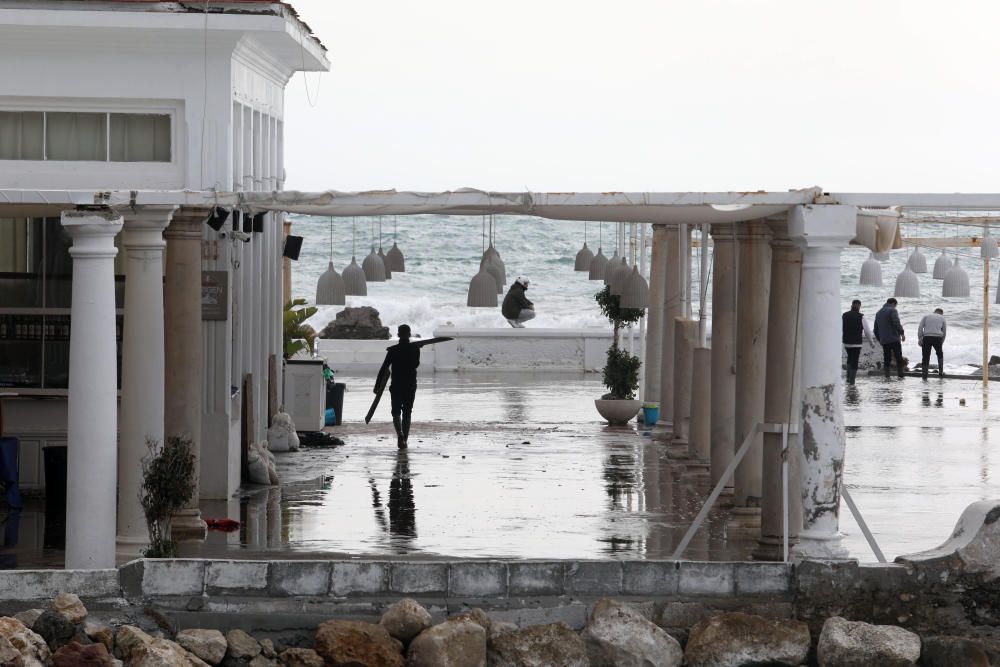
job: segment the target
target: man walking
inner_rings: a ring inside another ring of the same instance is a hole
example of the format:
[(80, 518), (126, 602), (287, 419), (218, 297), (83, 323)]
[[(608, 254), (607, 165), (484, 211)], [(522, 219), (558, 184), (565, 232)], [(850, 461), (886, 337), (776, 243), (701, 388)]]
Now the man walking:
[(905, 340), (905, 333), (896, 310), (897, 302), (896, 298), (889, 298), (876, 315), (874, 329), (875, 336), (883, 347), (885, 377), (889, 378), (891, 358), (895, 356), (898, 378), (904, 378), (904, 371), (901, 342)]
[(525, 293), (529, 285), (529, 280), (519, 276), (511, 286), (503, 301), (501, 308), (502, 314), (513, 328), (524, 328), (524, 322), (534, 318), (535, 314), (532, 302), (526, 298)]
[(918, 326), (918, 344), (922, 349), (922, 377), (925, 381), (928, 377), (928, 367), (932, 347), (937, 355), (939, 376), (943, 378), (943, 344), (946, 334), (946, 324), (942, 308), (936, 308), (934, 312), (923, 317)]
[(420, 346), (410, 343), (411, 329), (407, 324), (400, 324), (397, 332), (399, 343), (388, 348), (385, 360), (379, 372), (379, 377), (383, 377), (386, 371), (390, 372), (391, 382), (389, 388), (391, 400), (391, 412), (394, 428), (397, 434), (397, 449), (406, 449), (411, 419), (411, 414), (417, 387), (417, 369), (420, 363)]
[(842, 340), (847, 356), (847, 384), (854, 385), (862, 346), (863, 336), (870, 344), (873, 340), (872, 333), (867, 320), (860, 311), (862, 301), (855, 299), (851, 305), (851, 309), (842, 315)]

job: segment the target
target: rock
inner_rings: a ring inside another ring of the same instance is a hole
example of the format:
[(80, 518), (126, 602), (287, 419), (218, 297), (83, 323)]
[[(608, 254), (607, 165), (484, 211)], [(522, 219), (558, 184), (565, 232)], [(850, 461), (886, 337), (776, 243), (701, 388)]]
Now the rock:
[(324, 662), (322, 657), (312, 649), (296, 648), (291, 648), (281, 652), (279, 658), (281, 663), (287, 667), (324, 667)]
[(260, 639), (259, 643), (261, 647), (261, 654), (265, 657), (271, 659), (275, 659), (277, 656), (273, 643), (272, 639)]
[(188, 662), (187, 664), (191, 667), (212, 667), (211, 665), (195, 655), (195, 654), (187, 651), (186, 656)]
[(367, 306), (348, 307), (337, 313), (335, 320), (327, 324), (319, 334), (319, 338), (332, 339), (379, 339), (386, 340), (391, 338), (389, 328), (382, 326), (378, 312), (374, 307)]
[(0, 665), (15, 667), (24, 667), (24, 662), (23, 657), (16, 647), (14, 647), (5, 637), (0, 637)]
[(684, 654), (685, 663), (690, 667), (726, 667), (733, 665), (774, 663), (792, 665), (799, 665), (805, 662), (810, 649), (810, 634), (807, 624), (798, 621), (770, 619), (759, 616), (737, 612), (729, 612), (710, 617), (699, 622), (691, 630)]
[(422, 631), (409, 645), (407, 667), (486, 667), (486, 631), (479, 623), (467, 618), (462, 619), (451, 619)]
[(989, 359), (988, 364), (989, 366), (1000, 365), (1000, 356), (996, 355), (991, 355)]
[(27, 628), (31, 628), (38, 617), (42, 614), (43, 610), (41, 609), (31, 609), (29, 610), (25, 610), (13, 615), (13, 618), (18, 620)]
[(194, 664), (193, 660), (197, 657), (187, 653), (179, 644), (160, 637), (152, 637), (136, 626), (127, 625), (119, 628), (116, 637), (115, 651), (117, 656), (122, 659), (126, 667), (184, 667)]
[(262, 653), (250, 660), (247, 667), (277, 667), (278, 664), (275, 660), (265, 657)]
[(212, 629), (186, 629), (179, 632), (176, 637), (177, 643), (185, 649), (210, 665), (218, 665), (226, 655), (228, 644), (227, 638), (220, 631)]
[(298, 451), (300, 447), (300, 441), (296, 431), (294, 423), (290, 416), (284, 412), (278, 412), (272, 418), (271, 424), (267, 432), (268, 449), (273, 452)]
[(488, 632), (488, 643), (493, 641), (495, 637), (497, 637), (505, 633), (516, 631), (520, 628), (518, 625), (514, 623), (505, 621), (492, 621), (490, 629)]
[(33, 631), (42, 637), (53, 652), (73, 639), (76, 633), (75, 625), (60, 613), (45, 609), (32, 626)]
[(533, 626), (501, 634), (493, 639), (488, 648), (488, 659), (491, 667), (588, 667), (589, 661), (583, 640), (565, 623), (558, 622), (551, 624)]
[(894, 626), (874, 625), (862, 622), (854, 622), (838, 617), (833, 617), (826, 620), (823, 626), (817, 648), (817, 658), (819, 667), (868, 667), (874, 665), (881, 667), (909, 667), (921, 657), (921, 642), (919, 636), (902, 628)]
[(389, 607), (380, 619), (379, 624), (392, 636), (405, 644), (432, 625), (432, 619), (430, 613), (416, 601), (410, 598), (404, 598)]
[(83, 623), (87, 615), (87, 610), (76, 594), (70, 593), (60, 593), (52, 602), (50, 606), (51, 610), (64, 616), (70, 623), (75, 624)]
[(987, 581), (1000, 578), (1000, 560), (996, 557), (1000, 548), (1000, 505), (996, 501), (986, 500), (972, 503), (962, 513), (950, 538), (940, 546), (932, 550), (896, 557), (896, 562), (909, 566), (926, 576), (927, 580), (945, 583), (951, 578), (967, 574), (984, 575)]
[(920, 658), (920, 666), (925, 667), (991, 667), (991, 661), (985, 650), (975, 641), (960, 637), (928, 637), (922, 638)]
[(488, 614), (480, 608), (474, 608), (470, 610), (462, 612), (450, 617), (448, 620), (470, 620), (481, 626), (486, 632), (488, 636), (492, 626), (492, 620)]
[(108, 626), (103, 624), (91, 622), (86, 622), (83, 627), (83, 632), (91, 641), (103, 644), (107, 648), (109, 652), (113, 650), (114, 644), (114, 634), (112, 629)]
[(258, 641), (241, 629), (235, 629), (230, 631), (226, 635), (226, 640), (228, 645), (227, 656), (238, 660), (244, 659), (251, 660), (261, 653), (261, 647)]
[(680, 667), (685, 654), (677, 641), (663, 630), (629, 607), (611, 599), (602, 599), (594, 607), (587, 625), (581, 634), (592, 667)]
[(112, 667), (112, 659), (104, 644), (98, 643), (83, 645), (77, 642), (72, 642), (60, 648), (52, 655), (52, 662), (55, 667)]
[(380, 625), (354, 621), (331, 620), (320, 624), (317, 630), (315, 641), (315, 651), (325, 659), (328, 667), (402, 667), (405, 663), (402, 653), (402, 644), (394, 638)]
[(29, 629), (17, 619), (9, 617), (0, 617), (0, 635), (7, 639), (23, 657), (25, 667), (45, 664), (50, 660), (51, 652), (44, 638), (34, 631)]

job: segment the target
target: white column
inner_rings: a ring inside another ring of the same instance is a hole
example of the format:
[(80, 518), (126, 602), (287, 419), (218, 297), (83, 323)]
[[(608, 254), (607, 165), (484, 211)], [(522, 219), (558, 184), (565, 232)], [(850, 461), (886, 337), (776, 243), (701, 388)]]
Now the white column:
[(172, 206), (141, 207), (127, 214), (124, 226), (123, 242), (126, 258), (120, 433), (118, 460), (118, 542), (126, 544), (145, 544), (148, 538), (144, 515), (138, 499), (142, 478), (142, 460), (148, 453), (147, 440), (164, 444), (164, 338), (163, 259), (165, 244), (163, 234), (176, 207)]
[(115, 567), (115, 539), (117, 447), (117, 370), (114, 259), (117, 254), (113, 239), (122, 227), (122, 217), (109, 209), (66, 211), (61, 216), (62, 224), (74, 241), (69, 253), (73, 259), (68, 417), (68, 458), (65, 569), (102, 569)]
[(666, 225), (664, 262), (666, 263), (662, 304), (660, 371), (660, 416), (666, 422), (672, 422), (672, 415), (674, 396), (674, 319), (681, 315), (681, 288), (679, 270), (671, 262), (678, 257), (679, 235), (678, 225)]
[(803, 525), (795, 552), (805, 557), (834, 558), (847, 556), (839, 529), (839, 503), (846, 443), (841, 404), (841, 350), (840, 251), (856, 233), (856, 207), (840, 205), (810, 205), (793, 208), (789, 216), (789, 234), (803, 249), (802, 294), (799, 339), (801, 343), (801, 439), (800, 466)]
[[(732, 225), (713, 225), (712, 233), (713, 243), (711, 377), (710, 385), (711, 401), (710, 411), (711, 415), (711, 482), (714, 487), (734, 457), (735, 419), (735, 318), (736, 281), (735, 252)], [(731, 496), (733, 491), (731, 478), (722, 492), (724, 496)]]
[(165, 293), (164, 297), (165, 329), (165, 436), (190, 438), (195, 459), (195, 488), (193, 497), (187, 508), (176, 515), (172, 528), (175, 539), (204, 539), (207, 526), (200, 516), (199, 502), (202, 400), (203, 344), (201, 310), (201, 253), (202, 225), (209, 212), (207, 208), (185, 208), (176, 212), (164, 235), (167, 241)]
[[(652, 225), (652, 245), (649, 274), (649, 305), (646, 335), (645, 382), (644, 401), (661, 401), (661, 385), (660, 381), (664, 303), (664, 292), (667, 267), (666, 244), (667, 228), (663, 225)], [(665, 408), (660, 411), (665, 414)]]

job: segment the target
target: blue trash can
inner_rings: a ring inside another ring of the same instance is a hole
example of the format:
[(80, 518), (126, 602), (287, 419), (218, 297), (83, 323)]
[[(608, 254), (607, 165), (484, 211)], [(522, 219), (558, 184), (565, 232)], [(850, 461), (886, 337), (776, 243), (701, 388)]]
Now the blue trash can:
[(650, 402), (648, 403), (644, 403), (642, 407), (643, 413), (643, 421), (646, 426), (653, 426), (658, 422), (659, 416), (659, 404), (655, 402)]

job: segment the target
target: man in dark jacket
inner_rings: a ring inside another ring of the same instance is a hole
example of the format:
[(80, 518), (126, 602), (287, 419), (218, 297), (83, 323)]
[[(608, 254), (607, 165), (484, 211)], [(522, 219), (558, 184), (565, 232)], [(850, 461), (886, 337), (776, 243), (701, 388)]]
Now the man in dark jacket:
[(888, 379), (891, 359), (894, 355), (896, 361), (898, 377), (904, 377), (904, 369), (901, 345), (901, 341), (905, 341), (905, 334), (896, 310), (897, 302), (895, 298), (889, 298), (886, 303), (878, 312), (875, 318), (874, 333), (883, 348), (884, 358), (884, 369), (885, 375)]
[(390, 371), (391, 382), (389, 389), (391, 400), (391, 413), (395, 430), (397, 434), (397, 445), (399, 449), (406, 449), (411, 419), (411, 414), (417, 387), (417, 369), (420, 363), (420, 347), (410, 343), (411, 330), (408, 325), (403, 324), (398, 327), (399, 343), (388, 348), (385, 360), (379, 373), (381, 376), (386, 369)]
[(528, 288), (529, 282), (528, 278), (518, 277), (512, 284), (502, 303), (502, 314), (513, 328), (524, 328), (524, 322), (535, 317), (535, 313), (532, 302), (526, 298), (525, 292)]
[(859, 363), (859, 359), (862, 347), (863, 337), (872, 343), (872, 332), (865, 317), (860, 310), (862, 301), (854, 299), (850, 310), (842, 314), (842, 342), (846, 352), (847, 360), (847, 383), (854, 385)]

